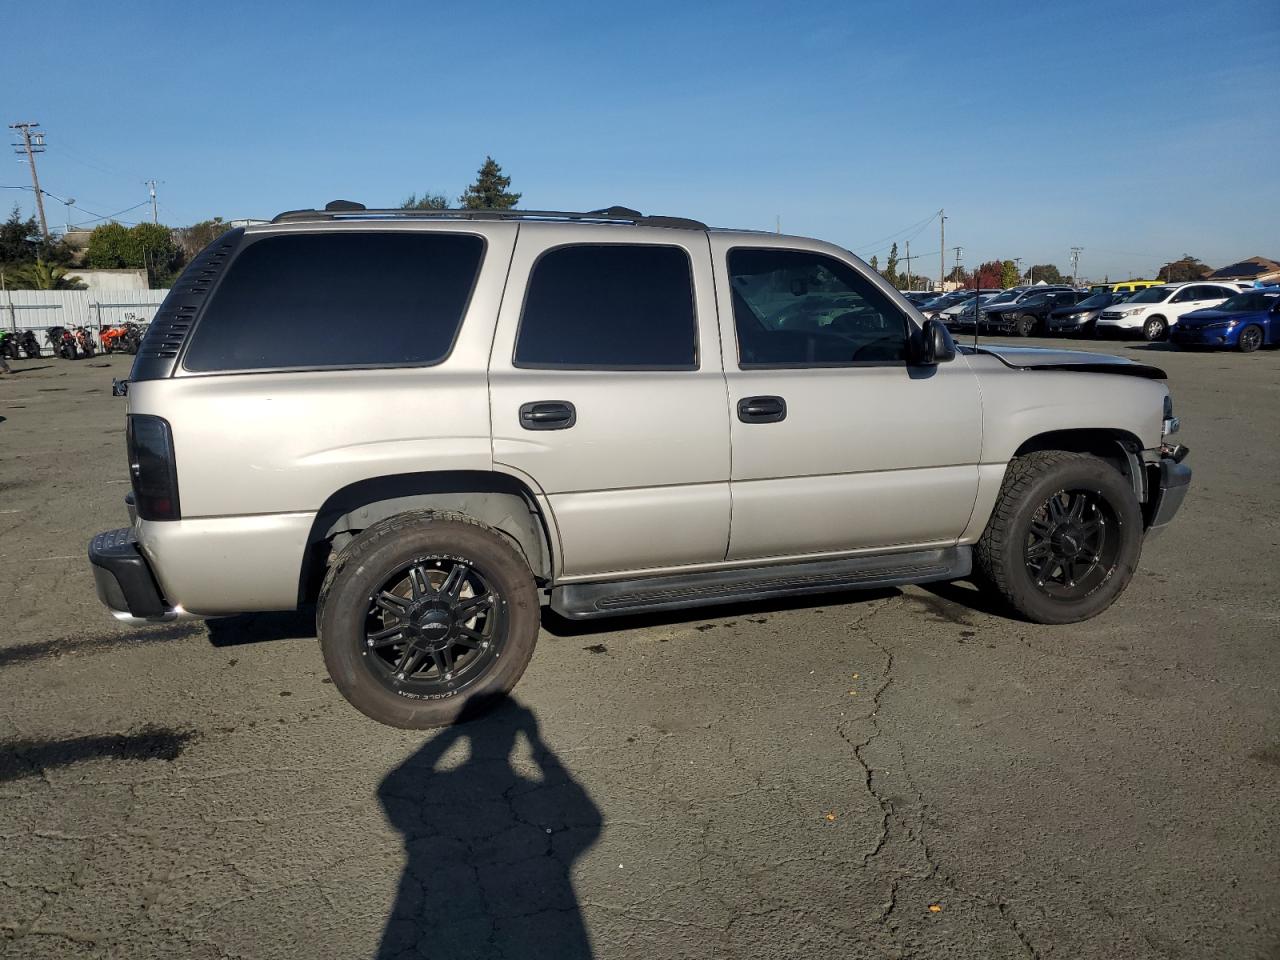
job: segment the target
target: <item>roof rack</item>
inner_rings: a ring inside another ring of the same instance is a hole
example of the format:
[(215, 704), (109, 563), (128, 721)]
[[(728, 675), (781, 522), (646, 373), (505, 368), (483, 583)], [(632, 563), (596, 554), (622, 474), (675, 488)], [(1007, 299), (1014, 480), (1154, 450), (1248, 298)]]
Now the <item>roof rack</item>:
[(354, 201), (336, 200), (327, 204), (324, 210), (307, 209), (282, 212), (271, 220), (272, 224), (299, 222), (354, 220), (407, 220), (430, 219), (568, 221), (594, 223), (618, 223), (705, 231), (709, 227), (704, 223), (693, 219), (667, 216), (647, 216), (631, 208), (615, 206), (587, 212), (550, 211), (505, 209), (370, 209)]

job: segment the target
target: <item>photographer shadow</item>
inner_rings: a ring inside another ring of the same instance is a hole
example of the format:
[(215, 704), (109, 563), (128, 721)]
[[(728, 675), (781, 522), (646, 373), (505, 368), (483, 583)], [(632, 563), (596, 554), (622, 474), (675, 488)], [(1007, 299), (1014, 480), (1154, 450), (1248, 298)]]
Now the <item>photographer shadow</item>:
[[(377, 955), (380, 960), (403, 957), (486, 958), (497, 956), (589, 960), (593, 955), (571, 876), (573, 863), (595, 843), (602, 829), (602, 813), (542, 740), (534, 714), (514, 700), (505, 700), (493, 709), (465, 709), (456, 724), (441, 731), (384, 779), (377, 792), (386, 816), (404, 838), (407, 861)], [(514, 755), (522, 733), (532, 756), (532, 764)], [(460, 764), (446, 756), (460, 743), (470, 751)]]

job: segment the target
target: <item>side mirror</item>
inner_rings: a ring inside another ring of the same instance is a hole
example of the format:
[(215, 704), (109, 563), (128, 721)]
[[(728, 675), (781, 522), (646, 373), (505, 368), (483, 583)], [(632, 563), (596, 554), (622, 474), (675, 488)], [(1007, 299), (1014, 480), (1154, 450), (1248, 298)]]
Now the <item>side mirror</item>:
[(922, 348), (919, 360), (920, 365), (932, 366), (953, 360), (956, 355), (955, 343), (947, 327), (935, 318), (925, 322), (922, 332)]

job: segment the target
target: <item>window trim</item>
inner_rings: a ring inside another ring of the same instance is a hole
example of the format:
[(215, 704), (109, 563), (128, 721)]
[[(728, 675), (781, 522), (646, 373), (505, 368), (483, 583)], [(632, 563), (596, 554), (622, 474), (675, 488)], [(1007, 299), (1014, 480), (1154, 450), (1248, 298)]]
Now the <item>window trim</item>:
[[(243, 376), (248, 375), (395, 369), (424, 369), (442, 365), (450, 359), (465, 327), (487, 258), (489, 245), (488, 238), (480, 232), (459, 230), (440, 230), (331, 229), (299, 231), (294, 230), (266, 232), (255, 236), (247, 234), (209, 292), (185, 339), (171, 377)], [(481, 243), (476, 269), (466, 296), (460, 317), (447, 350), (439, 359), (427, 362), (346, 363), (217, 370), (191, 370), (186, 365), (187, 355), (211, 304), (215, 301), (220, 288), (244, 251), (267, 239), (316, 235), (449, 236), (477, 237)]]
[[(616, 242), (584, 241), (568, 241), (546, 247), (539, 252), (524, 275), (524, 288), (511, 349), (511, 364), (514, 369), (631, 373), (636, 372), (693, 372), (701, 370), (701, 328), (693, 257), (684, 245), (667, 242), (648, 242), (629, 239)], [(674, 365), (611, 365), (564, 363), (551, 364), (522, 362), (517, 359), (521, 333), (524, 327), (527, 304), (537, 269), (544, 257), (560, 250), (578, 247), (599, 247), (603, 248), (638, 247), (675, 249), (684, 254), (688, 267), (689, 288), (693, 325), (693, 363)]]
[[(912, 366), (911, 349), (914, 332), (920, 329), (913, 324), (908, 315), (897, 309), (891, 297), (885, 296), (885, 300), (899, 315), (903, 323), (904, 343), (904, 355), (902, 359), (890, 361), (870, 361), (810, 362), (804, 361), (746, 362), (742, 361), (742, 345), (732, 301), (733, 274), (730, 264), (731, 258), (736, 251), (763, 251), (787, 253), (803, 253), (837, 262), (862, 275), (858, 268), (828, 253), (796, 247), (774, 246), (740, 245), (727, 248), (724, 255), (724, 263), (730, 291), (729, 300), (729, 311), (735, 342), (737, 366), (740, 371), (861, 368), (907, 368)], [(864, 277), (874, 286), (875, 282), (869, 277)]]

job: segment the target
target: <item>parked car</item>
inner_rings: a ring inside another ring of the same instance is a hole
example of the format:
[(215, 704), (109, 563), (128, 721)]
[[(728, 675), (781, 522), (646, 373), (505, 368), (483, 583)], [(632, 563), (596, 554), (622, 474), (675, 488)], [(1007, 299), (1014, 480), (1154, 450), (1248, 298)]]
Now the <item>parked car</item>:
[[(1022, 303), (1031, 297), (1054, 292), (1065, 292), (1073, 289), (1067, 286), (1042, 284), (1034, 286), (1017, 286), (1002, 291), (988, 303), (981, 305), (984, 319), (983, 329), (987, 328), (986, 318), (988, 310), (1009, 307)], [(973, 304), (967, 304), (959, 313), (953, 326), (957, 328), (972, 329), (976, 321), (977, 312)]]
[[(975, 302), (975, 297), (971, 294), (968, 298), (935, 313), (934, 318), (946, 324), (949, 328), (956, 326), (957, 319), (964, 310), (972, 308)], [(995, 300), (1003, 291), (985, 291), (977, 296), (977, 303), (984, 306)]]
[(230, 231), (195, 257), (158, 310), (124, 384), (131, 526), (94, 536), (88, 552), (100, 599), (122, 620), (136, 622), (315, 606), (320, 650), (336, 688), (370, 718), (402, 727), (436, 727), (511, 690), (533, 656), (543, 603), (569, 619), (682, 609), (745, 599), (967, 578), (974, 569), (1022, 617), (1049, 624), (1092, 618), (1116, 600), (1138, 565), (1145, 535), (1170, 522), (1190, 483), (1164, 373), (1146, 364), (1089, 353), (957, 348), (943, 324), (925, 321), (868, 265), (832, 243), (763, 233), (713, 230), (696, 221), (613, 208), (586, 213), (369, 210), (345, 201)]
[(903, 296), (914, 306), (918, 308), (938, 297), (937, 293), (933, 291), (904, 291)]
[(1239, 292), (1239, 286), (1225, 282), (1192, 281), (1158, 286), (1139, 291), (1123, 304), (1103, 309), (1096, 322), (1095, 329), (1097, 335), (1139, 333), (1148, 341), (1163, 341), (1181, 316), (1192, 311), (1214, 306)]
[(1131, 294), (1151, 287), (1164, 285), (1164, 281), (1154, 280), (1129, 280), (1114, 283), (1096, 284), (1090, 287), (1090, 293), (1100, 293), (1107, 292)]
[(1170, 340), (1179, 346), (1188, 347), (1196, 346), (1237, 349), (1242, 352), (1252, 352), (1263, 346), (1280, 345), (1280, 287), (1266, 287), (1244, 291), (1228, 298), (1216, 307), (1197, 310), (1184, 314), (1170, 333)]
[(1026, 337), (1045, 331), (1045, 321), (1052, 310), (1064, 306), (1073, 306), (1089, 297), (1088, 292), (1069, 289), (1049, 289), (1029, 292), (1021, 298), (1009, 303), (984, 306), (983, 321), (984, 329)]
[(1049, 312), (1044, 324), (1046, 332), (1051, 335), (1091, 335), (1098, 317), (1104, 309), (1125, 301), (1133, 293), (1117, 293), (1109, 291), (1094, 292), (1078, 302), (1055, 305)]
[(926, 319), (933, 318), (936, 314), (949, 307), (972, 297), (974, 292), (970, 290), (957, 290), (946, 293), (918, 307)]

